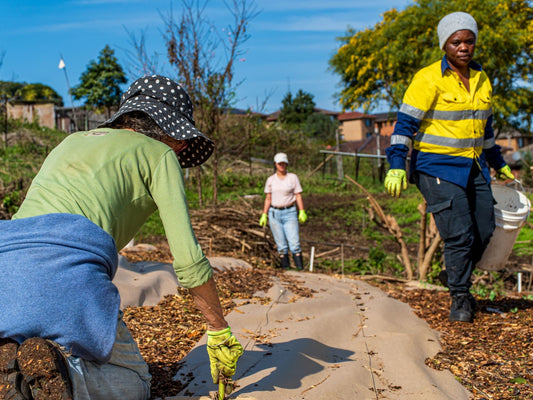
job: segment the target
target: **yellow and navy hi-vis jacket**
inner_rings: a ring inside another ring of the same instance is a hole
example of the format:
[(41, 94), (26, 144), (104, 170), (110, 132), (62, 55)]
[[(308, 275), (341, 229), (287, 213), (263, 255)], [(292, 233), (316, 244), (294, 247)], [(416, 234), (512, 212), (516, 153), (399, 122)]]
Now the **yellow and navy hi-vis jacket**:
[(466, 90), (458, 75), (452, 70), (445, 57), (440, 61), (436, 62), (416, 73), (404, 96), (391, 141), (391, 145), (387, 150), (387, 156), (391, 169), (405, 169), (407, 154), (412, 146), (410, 169), (410, 177), (417, 171), (466, 187), (472, 165), (477, 163), (486, 179), (490, 183), (490, 173), (486, 163), (498, 170), (505, 165), (499, 146), (495, 144), (492, 122), (492, 106), (491, 101), (492, 87), (486, 74), (477, 63), (470, 62), (470, 93)]

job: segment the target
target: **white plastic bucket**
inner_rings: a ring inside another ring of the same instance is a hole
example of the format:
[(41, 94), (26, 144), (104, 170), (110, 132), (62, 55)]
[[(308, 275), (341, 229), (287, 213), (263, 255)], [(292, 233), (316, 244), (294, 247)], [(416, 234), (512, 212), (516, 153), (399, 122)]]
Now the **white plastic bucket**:
[(500, 270), (504, 268), (521, 228), (525, 223), (529, 214), (531, 205), (529, 200), (523, 192), (514, 189), (510, 187), (496, 184), (492, 186), (493, 196), (497, 203), (494, 207), (495, 209), (495, 219), (496, 227), (488, 246), (476, 267), (483, 270)]

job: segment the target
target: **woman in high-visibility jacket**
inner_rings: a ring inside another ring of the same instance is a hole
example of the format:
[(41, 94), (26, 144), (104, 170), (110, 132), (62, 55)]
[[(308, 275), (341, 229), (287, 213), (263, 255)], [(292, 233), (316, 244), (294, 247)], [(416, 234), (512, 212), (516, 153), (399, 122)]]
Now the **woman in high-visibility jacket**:
[(404, 96), (387, 155), (390, 167), (385, 180), (385, 186), (389, 194), (398, 197), (407, 186), (406, 167), (407, 154), (412, 146), (409, 181), (417, 185), (428, 205), (427, 211), (433, 213), (439, 232), (444, 241), (444, 251), (446, 270), (441, 276), (450, 290), (452, 302), (449, 318), (453, 321), (472, 322), (475, 311), (475, 300), (469, 291), (471, 284), (470, 279), (475, 265), (480, 259), (495, 228), (493, 198), (490, 186), (491, 177), (487, 163), (498, 172), (497, 177), (504, 179), (514, 179), (510, 169), (503, 160), (500, 147), (496, 145), (492, 125), (492, 87), (486, 74), (473, 59), (478, 32), (476, 21), (471, 15), (463, 12), (454, 12), (441, 19), (437, 28), (440, 48), (446, 53), (442, 59), (422, 69), (416, 73)]

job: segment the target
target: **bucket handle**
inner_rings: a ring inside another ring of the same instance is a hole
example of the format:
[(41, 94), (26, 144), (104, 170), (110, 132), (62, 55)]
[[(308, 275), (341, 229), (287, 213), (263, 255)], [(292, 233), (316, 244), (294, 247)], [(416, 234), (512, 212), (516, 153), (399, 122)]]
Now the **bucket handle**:
[(524, 188), (520, 180), (519, 180), (515, 178), (514, 180), (510, 182), (505, 185), (506, 186), (511, 187), (509, 186), (514, 185), (516, 189), (520, 189), (521, 192), (525, 192)]

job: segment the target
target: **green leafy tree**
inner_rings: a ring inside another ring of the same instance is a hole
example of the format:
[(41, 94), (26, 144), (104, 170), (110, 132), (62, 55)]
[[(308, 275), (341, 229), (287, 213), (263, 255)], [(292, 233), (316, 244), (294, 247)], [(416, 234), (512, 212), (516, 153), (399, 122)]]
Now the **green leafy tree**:
[(300, 88), (294, 97), (290, 91), (289, 91), (282, 100), (282, 106), (280, 116), (280, 121), (284, 124), (291, 126), (296, 126), (301, 127), (305, 122), (309, 116), (313, 114), (315, 106), (314, 97), (312, 94), (303, 91)]
[(6, 96), (10, 99), (15, 98), (20, 90), (27, 84), (25, 83), (16, 82), (8, 81), (0, 81), (0, 95), (5, 96)]
[(71, 93), (76, 100), (81, 99), (85, 99), (85, 105), (98, 110), (104, 110), (108, 116), (111, 114), (111, 109), (119, 105), (122, 92), (120, 85), (127, 82), (126, 76), (113, 51), (107, 44), (104, 49), (101, 51), (97, 61), (93, 60), (90, 61), (85, 72), (80, 76), (80, 84), (72, 88)]
[(55, 90), (48, 86), (40, 83), (35, 83), (33, 84), (28, 84), (23, 86), (16, 91), (16, 98), (24, 101), (33, 102), (50, 101), (59, 106), (63, 106), (63, 102), (62, 98)]
[(313, 137), (320, 140), (333, 144), (335, 143), (335, 133), (338, 126), (338, 121), (331, 116), (325, 114), (319, 113), (314, 113), (308, 116), (303, 127), (304, 132)]
[(416, 0), (402, 12), (393, 9), (383, 14), (383, 20), (370, 29), (359, 31), (348, 29), (344, 37), (339, 38), (341, 45), (337, 52), (330, 60), (330, 68), (341, 77), (339, 99), (343, 109), (354, 109), (362, 106), (366, 112), (384, 101), (393, 109), (398, 109), (405, 91), (416, 71), (443, 57), (443, 52), (439, 49), (436, 29), (440, 18), (451, 12), (462, 11), (470, 13), (477, 20), (479, 31), (475, 58), (484, 68), (492, 82), (495, 122), (496, 129), (509, 125), (519, 128), (530, 128), (533, 109), (531, 81), (533, 70), (533, 10), (530, 0)]
[(48, 86), (40, 83), (29, 84), (25, 83), (8, 81), (0, 81), (0, 96), (4, 96), (11, 100), (21, 100), (31, 102), (50, 101), (59, 106), (63, 104), (62, 98), (55, 90)]

